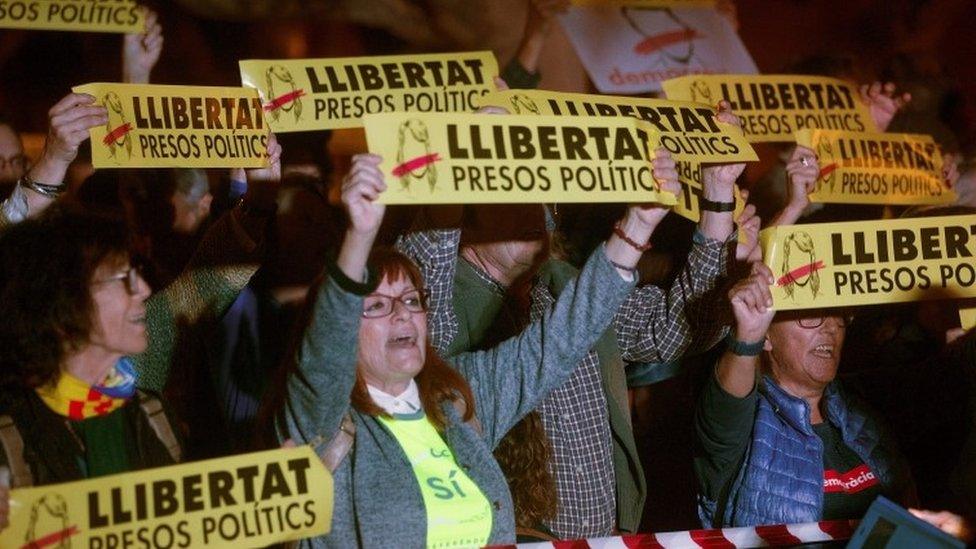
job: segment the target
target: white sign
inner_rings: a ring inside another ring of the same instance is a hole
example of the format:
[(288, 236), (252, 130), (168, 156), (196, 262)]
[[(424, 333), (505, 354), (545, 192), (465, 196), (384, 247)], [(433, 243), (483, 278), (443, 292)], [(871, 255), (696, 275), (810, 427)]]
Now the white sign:
[(573, 6), (559, 19), (591, 78), (600, 92), (614, 94), (634, 94), (660, 91), (663, 80), (691, 74), (731, 73), (744, 74), (758, 73), (757, 67), (727, 18), (713, 9), (674, 8), (581, 7)]

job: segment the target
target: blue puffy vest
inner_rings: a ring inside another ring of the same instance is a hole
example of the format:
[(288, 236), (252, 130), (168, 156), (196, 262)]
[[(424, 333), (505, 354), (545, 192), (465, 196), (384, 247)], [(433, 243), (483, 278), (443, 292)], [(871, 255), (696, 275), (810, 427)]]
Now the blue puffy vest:
[[(760, 383), (756, 416), (751, 441), (724, 505), (699, 497), (699, 515), (706, 526), (745, 526), (815, 522), (822, 519), (824, 499), (823, 485), (824, 473), (822, 457), (823, 445), (810, 424), (810, 410), (806, 401), (789, 394), (766, 375)], [(869, 466), (879, 480), (883, 493), (897, 501), (902, 499), (911, 482), (907, 468), (874, 417), (862, 406), (846, 395), (835, 381), (825, 389), (825, 419), (840, 429), (844, 442)]]

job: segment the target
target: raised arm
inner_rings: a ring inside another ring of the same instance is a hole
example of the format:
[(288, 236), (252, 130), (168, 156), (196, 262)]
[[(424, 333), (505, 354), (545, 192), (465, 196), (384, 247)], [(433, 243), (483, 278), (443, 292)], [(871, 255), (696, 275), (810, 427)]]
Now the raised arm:
[(49, 125), (42, 156), (18, 184), (12, 194), (0, 207), (0, 229), (38, 215), (67, 190), (65, 178), (68, 168), (77, 155), (79, 145), (89, 137), (89, 129), (107, 123), (107, 110), (102, 106), (94, 104), (95, 99), (92, 95), (71, 93), (63, 98), (48, 111)]
[(134, 358), (140, 387), (158, 391), (165, 387), (180, 340), (202, 326), (201, 318), (220, 318), (259, 268), (260, 259), (258, 252), (267, 225), (275, 210), (275, 200), (279, 184), (281, 148), (272, 134), (268, 148), (268, 167), (247, 171), (247, 177), (252, 183), (244, 200), (210, 227), (201, 240), (193, 256), (181, 274), (170, 285), (147, 300), (147, 326), (150, 336), (150, 347), (143, 353)]
[[(488, 443), (493, 447), (515, 423), (534, 408), (551, 390), (563, 383), (609, 325), (617, 308), (633, 287), (636, 278), (634, 269), (642, 253), (642, 245), (648, 241), (654, 229), (667, 212), (666, 208), (655, 206), (646, 207), (638, 205), (631, 207), (615, 233), (605, 244), (596, 249), (574, 283), (568, 285), (552, 308), (518, 335), (489, 350), (462, 354), (451, 359), (470, 384), (475, 395), (477, 414), (483, 425)], [(661, 187), (668, 192), (678, 192), (676, 181), (662, 182)]]
[(810, 204), (809, 194), (815, 190), (816, 182), (819, 177), (819, 164), (815, 152), (809, 148), (797, 145), (791, 155), (786, 165), (787, 179), (787, 203), (784, 207), (767, 226), (793, 225), (798, 220)]
[(127, 83), (146, 84), (150, 83), (151, 72), (160, 58), (164, 40), (161, 27), (156, 12), (146, 7), (140, 7), (145, 13), (145, 31), (141, 33), (130, 33), (124, 35), (122, 53), (122, 81)]
[(546, 41), (552, 28), (553, 20), (558, 13), (566, 12), (570, 4), (569, 0), (528, 0), (526, 22), (521, 40), (515, 55), (505, 67), (501, 75), (507, 86), (514, 88), (530, 89), (538, 86), (540, 78), (539, 69), (539, 60)]
[(773, 283), (771, 270), (760, 262), (754, 262), (750, 275), (737, 283), (728, 294), (735, 320), (735, 328), (730, 336), (734, 341), (720, 358), (710, 379), (699, 400), (695, 421), (696, 432), (702, 452), (695, 460), (695, 468), (698, 475), (705, 509), (712, 513), (726, 486), (736, 472), (736, 465), (746, 448), (755, 414), (756, 396), (755, 390), (761, 352), (767, 331), (774, 314), (769, 286)]
[[(722, 336), (725, 330), (722, 320), (725, 305), (713, 295), (719, 280), (727, 274), (731, 258), (730, 252), (735, 233), (733, 213), (735, 181), (746, 167), (742, 163), (709, 166), (703, 169), (703, 203), (701, 218), (691, 251), (682, 270), (668, 290), (649, 285), (638, 289), (624, 302), (615, 318), (615, 330), (623, 358), (629, 361), (662, 363), (677, 360), (690, 351), (703, 351), (715, 344)], [(655, 177), (677, 177), (673, 161), (667, 153), (659, 150), (655, 163)], [(723, 102), (716, 118), (720, 123), (738, 125), (738, 120), (730, 111), (727, 102)], [(705, 207), (705, 200), (718, 205)]]
[(278, 425), (278, 435), (283, 440), (291, 438), (300, 443), (331, 440), (350, 406), (350, 396), (356, 379), (357, 351), (363, 295), (370, 293), (365, 284), (367, 259), (381, 223), (385, 207), (374, 201), (386, 187), (378, 168), (380, 157), (373, 155), (356, 155), (352, 168), (343, 184), (342, 199), (350, 220), (334, 269), (319, 291), (314, 307), (311, 322), (306, 331), (296, 358), (297, 370), (287, 379), (287, 396), (284, 414), (284, 425)]

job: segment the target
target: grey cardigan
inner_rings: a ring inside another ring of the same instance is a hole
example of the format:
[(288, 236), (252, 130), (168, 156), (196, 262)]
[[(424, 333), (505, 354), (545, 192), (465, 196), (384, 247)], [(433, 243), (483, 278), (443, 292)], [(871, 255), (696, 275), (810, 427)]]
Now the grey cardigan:
[[(342, 417), (349, 412), (357, 428), (354, 448), (334, 473), (334, 515), (329, 535), (302, 541), (302, 547), (422, 547), (426, 545), (426, 514), (423, 499), (410, 465), (394, 436), (376, 419), (351, 409), (350, 396), (356, 377), (356, 360), (362, 299), (330, 280), (324, 282), (297, 357), (299, 373), (288, 378), (284, 423), (278, 425), (278, 437), (301, 443), (328, 441), (337, 433)], [(560, 296), (554, 307), (539, 321), (530, 325), (520, 334), (487, 351), (464, 353), (449, 360), (468, 382), (474, 394), (476, 414), (483, 427), (483, 436), (464, 423), (450, 402), (441, 404), (449, 423), (444, 436), (457, 461), (493, 504), (494, 512), (489, 545), (515, 542), (513, 505), (506, 481), (491, 451), (514, 424), (533, 409), (553, 389), (562, 384), (610, 324), (617, 309), (635, 284), (624, 280), (607, 259), (602, 245), (595, 251), (577, 278)]]

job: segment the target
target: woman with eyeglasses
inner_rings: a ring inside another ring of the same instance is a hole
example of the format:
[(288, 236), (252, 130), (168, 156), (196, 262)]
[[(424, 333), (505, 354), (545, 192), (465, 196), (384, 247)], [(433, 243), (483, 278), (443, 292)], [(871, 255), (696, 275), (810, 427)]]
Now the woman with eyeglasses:
[(915, 500), (914, 485), (907, 467), (877, 418), (835, 380), (849, 318), (843, 309), (819, 309), (773, 313), (770, 287), (774, 281), (771, 269), (756, 261), (749, 276), (736, 284), (729, 293), (735, 323), (726, 348), (700, 397), (695, 425), (702, 452), (694, 462), (700, 484), (699, 513), (705, 526), (714, 527), (813, 522), (823, 520), (860, 518), (879, 494), (906, 505)]
[[(615, 235), (593, 253), (587, 264), (542, 320), (528, 326), (522, 333), (487, 351), (464, 353), (445, 362), (428, 343), (427, 307), (451, 306), (450, 299), (427, 305), (419, 269), (404, 255), (391, 251), (370, 252), (385, 210), (376, 200), (386, 187), (377, 155), (358, 155), (343, 185), (342, 199), (351, 221), (337, 259), (318, 293), (306, 331), (296, 353), (276, 420), (277, 437), (312, 444), (334, 472), (334, 510), (331, 534), (304, 542), (311, 547), (474, 547), (515, 542), (513, 503), (504, 477), (491, 452), (508, 430), (565, 380), (611, 322), (614, 312), (635, 284), (633, 270), (641, 254), (638, 247)], [(630, 241), (647, 242), (653, 226), (623, 226)]]
[[(43, 215), (22, 222), (0, 233), (0, 317), (3, 321), (0, 342), (0, 464), (9, 467), (13, 487), (58, 483), (171, 464), (179, 460), (179, 444), (157, 396), (138, 390), (134, 358), (147, 350), (149, 338), (146, 323), (149, 288), (132, 264), (125, 222), (61, 204), (50, 207)], [(7, 496), (5, 485), (0, 492), (0, 528), (6, 526)]]

